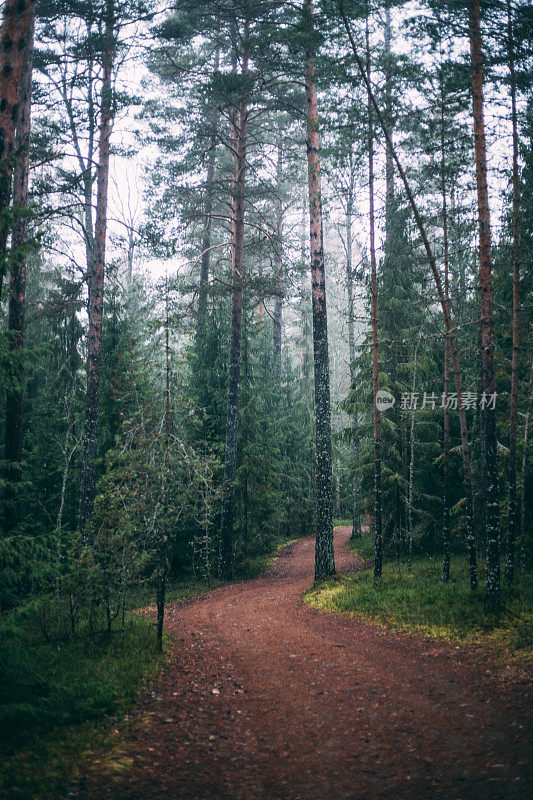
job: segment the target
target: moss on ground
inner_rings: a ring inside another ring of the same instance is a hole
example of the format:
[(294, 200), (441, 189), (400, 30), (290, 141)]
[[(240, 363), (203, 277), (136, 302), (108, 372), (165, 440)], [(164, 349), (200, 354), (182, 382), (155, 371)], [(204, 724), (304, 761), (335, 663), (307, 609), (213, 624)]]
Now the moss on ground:
[[(12, 800), (62, 800), (79, 769), (94, 764), (113, 775), (129, 770), (131, 761), (122, 747), (124, 726), (118, 731), (113, 722), (122, 719), (141, 691), (158, 680), (171, 648), (171, 636), (166, 636), (164, 654), (157, 653), (153, 621), (144, 614), (129, 613), (124, 633), (81, 635), (69, 640), (50, 642), (43, 641), (31, 612), (15, 613), (3, 618), (0, 628), (0, 797)], [(212, 590), (222, 585), (219, 581), (184, 580), (170, 584), (166, 602), (172, 602)], [(274, 542), (271, 550), (246, 564), (237, 576), (237, 580), (256, 576), (276, 560), (281, 549), (294, 541), (280, 538)], [(149, 605), (152, 599), (145, 587), (129, 595), (127, 604), (131, 608)]]
[[(518, 573), (513, 589), (502, 587), (502, 612), (498, 617), (486, 614), (484, 607), (484, 567), (480, 561), (480, 585), (476, 592), (469, 590), (466, 558), (454, 557), (452, 561), (450, 583), (441, 583), (441, 563), (436, 559), (426, 557), (414, 559), (411, 572), (405, 563), (385, 563), (381, 580), (375, 582), (371, 570), (354, 573), (315, 585), (304, 598), (308, 604), (323, 611), (352, 614), (392, 629), (416, 632), (432, 637), (494, 645), (510, 654), (520, 650), (525, 657), (533, 642), (533, 591), (530, 575)], [(368, 536), (351, 544), (354, 551), (367, 559), (372, 539)]]

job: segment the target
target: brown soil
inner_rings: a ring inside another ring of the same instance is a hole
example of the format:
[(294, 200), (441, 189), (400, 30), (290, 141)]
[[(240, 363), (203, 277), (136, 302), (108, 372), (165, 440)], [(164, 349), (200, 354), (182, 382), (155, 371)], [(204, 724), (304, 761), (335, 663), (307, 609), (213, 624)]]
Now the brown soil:
[[(168, 626), (175, 639), (175, 649), (160, 686), (143, 701), (124, 730), (126, 756), (132, 759), (131, 767), (118, 776), (103, 761), (71, 792), (71, 796), (139, 800), (356, 800), (384, 798), (490, 800), (533, 797), (527, 737), (529, 710), (526, 684), (499, 681), (466, 647), (430, 642), (419, 637), (392, 634), (354, 619), (316, 612), (302, 604), (302, 596), (313, 580), (314, 541), (308, 538), (286, 548), (274, 566), (260, 579), (228, 586), (168, 608)], [(343, 527), (336, 532), (336, 558), (338, 570), (356, 569), (353, 556), (343, 547), (350, 530)]]

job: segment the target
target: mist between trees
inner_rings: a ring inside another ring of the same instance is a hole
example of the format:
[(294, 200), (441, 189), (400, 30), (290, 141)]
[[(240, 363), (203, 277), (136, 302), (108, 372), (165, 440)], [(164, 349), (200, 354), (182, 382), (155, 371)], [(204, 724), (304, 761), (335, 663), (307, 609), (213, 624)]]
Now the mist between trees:
[[(162, 9), (142, 0), (100, 0), (93, 2), (6, 0), (0, 36), (0, 275), (2, 279), (1, 382), (4, 438), (0, 598), (4, 611), (30, 607), (46, 640), (123, 627), (133, 596), (146, 586), (157, 605), (157, 642), (162, 643), (166, 587), (176, 579), (227, 580), (252, 574), (279, 541), (316, 535), (315, 579), (334, 575), (333, 519), (350, 520), (354, 543), (372, 536), (374, 580), (382, 581), (382, 562), (431, 555), (442, 562), (442, 581), (449, 581), (456, 561), (467, 561), (470, 589), (479, 591), (478, 564), (486, 561), (484, 599), (487, 612), (500, 612), (501, 563), (506, 584), (531, 564), (529, 419), (531, 392), (530, 344), (532, 199), (531, 10), (526, 2), (352, 2), (178, 2)], [(440, 402), (414, 409), (398, 402), (430, 387)], [(399, 400), (385, 409), (375, 400), (384, 390)], [(462, 403), (473, 395), (499, 398), (495, 404)]]

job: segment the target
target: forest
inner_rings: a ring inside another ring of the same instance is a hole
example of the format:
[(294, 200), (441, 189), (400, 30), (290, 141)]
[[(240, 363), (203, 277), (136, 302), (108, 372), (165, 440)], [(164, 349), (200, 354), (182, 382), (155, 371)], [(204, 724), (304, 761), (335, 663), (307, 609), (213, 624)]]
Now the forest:
[[(532, 7), (524, 0), (147, 0), (3, 0), (0, 33), (0, 601), (0, 795), (7, 798), (333, 798), (526, 798), (524, 747), (533, 627), (532, 451), (529, 442), (533, 376), (531, 345), (533, 197)], [(362, 697), (345, 700), (345, 680), (358, 673)], [(283, 714), (282, 683), (293, 686), (292, 720)], [(407, 706), (418, 708), (420, 742), (413, 742)], [(424, 732), (424, 725), (458, 742), (456, 752)], [(399, 718), (388, 732), (374, 701)], [(360, 730), (362, 740), (337, 741), (335, 732)], [(336, 724), (323, 727), (328, 692)], [(353, 763), (360, 763), (358, 794), (349, 780)], [(332, 660), (330, 683), (316, 664)], [(448, 710), (444, 722), (435, 710), (435, 695)], [(156, 750), (158, 762), (150, 771), (145, 753)], [(325, 686), (309, 701), (304, 686)]]

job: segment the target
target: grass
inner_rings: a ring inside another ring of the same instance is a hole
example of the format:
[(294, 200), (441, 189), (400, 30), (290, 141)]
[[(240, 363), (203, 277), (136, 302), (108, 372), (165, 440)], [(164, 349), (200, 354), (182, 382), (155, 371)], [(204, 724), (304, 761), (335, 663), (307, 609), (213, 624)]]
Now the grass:
[(279, 536), (272, 541), (268, 551), (256, 555), (248, 558), (240, 564), (237, 570), (235, 579), (238, 581), (251, 579), (256, 577), (263, 573), (266, 569), (274, 563), (278, 557), (280, 551), (285, 547), (299, 540), (297, 539), (291, 539), (281, 536)]
[[(361, 559), (366, 560), (373, 558), (374, 552), (374, 546), (373, 537), (367, 533), (359, 536), (357, 539), (353, 540), (349, 539), (347, 543), (347, 547), (357, 554)], [(352, 527), (352, 520), (340, 520), (334, 519), (334, 528), (341, 527)]]
[[(222, 586), (222, 582), (215, 579), (209, 581), (190, 577), (192, 578), (176, 580), (170, 581), (167, 587), (165, 599), (165, 605), (189, 597), (207, 592)], [(155, 604), (154, 590), (153, 586), (148, 585), (144, 585), (139, 588), (129, 592), (127, 599), (127, 605), (129, 609), (136, 609), (148, 607)]]
[[(138, 614), (129, 614), (124, 634), (81, 635), (73, 639), (52, 643), (44, 643), (32, 614), (15, 614), (3, 618), (0, 627), (0, 797), (12, 800), (61, 800), (80, 767), (95, 760), (95, 753), (112, 753), (112, 758), (106, 757), (106, 768), (119, 771), (129, 768), (129, 760), (121, 748), (121, 736), (112, 724), (113, 720), (123, 717), (142, 689), (155, 681), (165, 662), (165, 655), (157, 654), (153, 622)], [(236, 580), (257, 576), (274, 561), (280, 549), (290, 543), (287, 539), (278, 538), (269, 552), (248, 560), (237, 573)], [(185, 580), (172, 583), (167, 591), (167, 603), (215, 589), (222, 584), (218, 581)], [(150, 591), (145, 587), (131, 592), (128, 598), (128, 608), (138, 608), (154, 602)]]
[(105, 740), (110, 719), (122, 715), (133, 703), (140, 689), (157, 674), (164, 658), (156, 652), (153, 625), (148, 621), (133, 615), (128, 618), (124, 634), (80, 636), (67, 641), (47, 643), (38, 640), (29, 626), (3, 627), (1, 633), (0, 677), (2, 688), (0, 703), (0, 796), (19, 800), (62, 797), (61, 792), (72, 778), (83, 752), (87, 753)]
[(374, 543), (373, 536), (367, 534), (361, 536), (354, 540), (349, 539), (346, 546), (355, 553), (362, 559), (365, 561), (374, 557)]
[[(480, 586), (476, 592), (470, 592), (465, 557), (452, 557), (451, 578), (447, 585), (440, 581), (441, 567), (440, 561), (426, 557), (414, 559), (412, 571), (408, 572), (406, 564), (385, 563), (381, 580), (375, 583), (371, 569), (315, 585), (306, 596), (306, 603), (326, 611), (355, 614), (393, 629), (419, 632), (430, 636), (465, 641), (498, 641), (501, 647), (510, 652), (530, 647), (533, 642), (533, 587), (528, 575), (518, 575), (513, 589), (502, 588), (502, 612), (499, 617), (486, 615), (484, 608), (484, 565), (480, 562)], [(352, 548), (365, 559), (372, 554), (372, 538), (365, 535), (352, 544)]]

